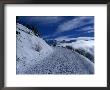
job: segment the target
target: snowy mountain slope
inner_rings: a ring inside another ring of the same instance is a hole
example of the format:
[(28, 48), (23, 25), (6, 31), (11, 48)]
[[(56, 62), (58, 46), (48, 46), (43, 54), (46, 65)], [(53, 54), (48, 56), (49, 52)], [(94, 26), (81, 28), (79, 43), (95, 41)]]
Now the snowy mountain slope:
[[(17, 50), (16, 55), (16, 73), (19, 74), (94, 74), (94, 63), (90, 61), (90, 60), (83, 56), (79, 54), (74, 51), (68, 50), (70, 49), (54, 46), (49, 46), (43, 39), (38, 36), (36, 36), (32, 30), (30, 30), (24, 26), (18, 23), (17, 22), (16, 39), (16, 45)], [(61, 47), (62, 45), (66, 45), (68, 43), (64, 43), (62, 44), (60, 43)]]
[(37, 63), (30, 69), (25, 72), (25, 74), (93, 74), (94, 72), (94, 64), (89, 60), (83, 56), (75, 52), (72, 52), (71, 50), (64, 48), (59, 47), (55, 47), (54, 50), (53, 54), (52, 52), (51, 55), (48, 57), (47, 57), (43, 60)]
[(16, 66), (17, 73), (21, 73), (26, 71), (27, 69), (31, 67), (36, 63), (37, 63), (37, 62), (42, 60), (46, 57), (51, 53), (53, 52), (52, 48), (41, 38), (34, 35), (35, 34), (31, 31), (33, 30), (30, 30), (24, 26), (18, 23), (17, 22), (17, 26), (16, 29), (17, 27), (16, 33), (17, 31), (16, 38), (16, 43), (17, 47), (16, 45), (17, 51), (16, 53), (17, 57), (16, 55), (17, 59), (17, 63), (16, 61), (17, 68)]

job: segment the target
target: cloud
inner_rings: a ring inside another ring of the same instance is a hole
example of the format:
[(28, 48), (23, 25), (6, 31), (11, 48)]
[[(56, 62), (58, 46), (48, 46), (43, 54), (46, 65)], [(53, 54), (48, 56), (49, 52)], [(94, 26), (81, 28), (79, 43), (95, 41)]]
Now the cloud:
[(85, 33), (89, 33), (94, 32), (94, 27), (92, 26), (88, 26), (84, 27), (76, 31), (83, 31)]
[(52, 23), (56, 23), (62, 20), (62, 17), (56, 16), (35, 16), (34, 18), (34, 16), (30, 18), (31, 21), (35, 21), (40, 22), (46, 24)]
[(67, 21), (62, 24), (59, 25), (57, 29), (57, 33), (59, 33), (72, 30), (78, 28), (79, 28), (85, 25), (94, 23), (94, 18), (90, 16), (79, 16), (81, 17), (77, 17), (71, 20)]
[(68, 38), (68, 36), (62, 36), (55, 38), (55, 40), (62, 41), (63, 40), (67, 40)]
[(84, 33), (90, 33), (94, 32), (93, 28), (92, 30), (90, 30)]
[(60, 41), (64, 40), (68, 41), (73, 40), (94, 40), (94, 37), (80, 37), (74, 38), (70, 38), (67, 36), (61, 36), (56, 38), (55, 39), (55, 40)]
[(84, 27), (79, 30), (76, 31), (86, 31), (93, 30), (95, 28), (92, 26), (87, 26), (85, 27)]

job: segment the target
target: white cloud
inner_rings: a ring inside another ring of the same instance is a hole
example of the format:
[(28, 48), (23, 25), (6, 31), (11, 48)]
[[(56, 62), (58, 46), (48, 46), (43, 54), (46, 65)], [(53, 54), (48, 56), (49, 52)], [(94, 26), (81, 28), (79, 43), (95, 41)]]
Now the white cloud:
[(94, 32), (93, 28), (92, 30), (90, 30), (84, 33), (90, 33)]
[(63, 40), (67, 40), (68, 38), (68, 36), (62, 36), (55, 38), (55, 40), (62, 41)]
[(87, 26), (85, 27), (84, 27), (79, 30), (76, 31), (86, 31), (93, 30), (95, 28), (92, 26)]
[(84, 33), (89, 33), (94, 32), (94, 27), (92, 26), (87, 26), (83, 28), (82, 28), (79, 30), (76, 31), (84, 31)]
[(68, 31), (73, 29), (78, 28), (85, 25), (90, 24), (94, 22), (93, 17), (88, 17), (90, 16), (86, 17), (88, 16), (80, 16), (82, 17), (78, 17), (63, 23), (64, 24), (59, 25), (57, 31), (57, 33)]
[(94, 40), (94, 37), (80, 37), (74, 38), (70, 38), (67, 36), (60, 36), (62, 37), (58, 37), (54, 40), (60, 41), (64, 40), (68, 41), (73, 40)]
[(94, 39), (94, 37), (78, 37), (77, 40), (89, 40)]

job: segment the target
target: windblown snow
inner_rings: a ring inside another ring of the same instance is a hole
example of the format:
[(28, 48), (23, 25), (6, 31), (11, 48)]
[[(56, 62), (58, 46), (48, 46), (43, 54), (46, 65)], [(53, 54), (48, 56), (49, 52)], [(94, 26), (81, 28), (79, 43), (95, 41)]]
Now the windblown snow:
[[(37, 36), (29, 29), (21, 24), (17, 23), (17, 27), (16, 42), (17, 47), (16, 62), (16, 73), (19, 74), (93, 74), (94, 72), (94, 63), (92, 62), (87, 58), (74, 51), (72, 51), (64, 47), (60, 47), (56, 46), (55, 47), (51, 46), (48, 45), (41, 37)], [(88, 48), (86, 48), (82, 46), (87, 46), (88, 47), (89, 43), (84, 41), (80, 41), (82, 40), (76, 42), (72, 42), (72, 43), (68, 45), (70, 45), (76, 48), (80, 48), (78, 47), (84, 48), (90, 52), (93, 53), (93, 51)], [(64, 44), (60, 44), (60, 46), (65, 46), (68, 44), (66, 43), (62, 43)], [(93, 48), (93, 44), (92, 47), (90, 46), (92, 48)], [(91, 43), (93, 43), (92, 40)], [(82, 45), (79, 44), (82, 43)]]

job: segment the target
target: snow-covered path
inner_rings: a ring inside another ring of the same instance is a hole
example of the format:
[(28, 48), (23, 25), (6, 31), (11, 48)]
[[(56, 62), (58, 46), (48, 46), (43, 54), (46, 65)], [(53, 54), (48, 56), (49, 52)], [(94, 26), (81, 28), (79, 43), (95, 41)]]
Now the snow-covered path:
[(41, 61), (39, 61), (33, 66), (25, 72), (23, 73), (26, 74), (93, 74), (94, 72), (94, 65), (90, 60), (79, 54), (68, 49), (59, 47), (52, 48), (54, 49), (54, 52), (43, 60)]

